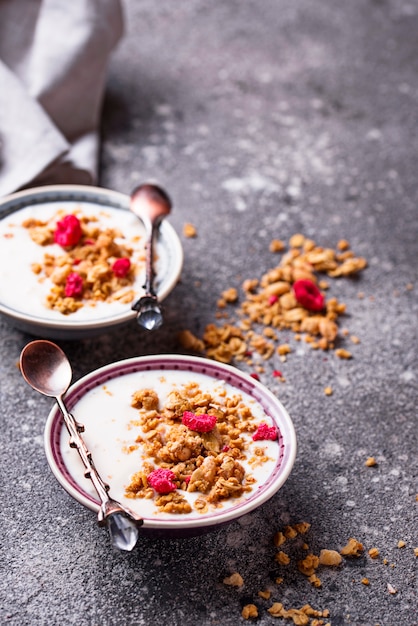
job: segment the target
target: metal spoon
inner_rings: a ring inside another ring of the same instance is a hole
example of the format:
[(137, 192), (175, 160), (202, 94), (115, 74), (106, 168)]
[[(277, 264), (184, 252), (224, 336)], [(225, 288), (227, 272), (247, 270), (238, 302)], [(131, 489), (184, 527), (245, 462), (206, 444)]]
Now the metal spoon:
[(135, 188), (131, 195), (130, 209), (144, 224), (146, 236), (146, 281), (144, 285), (145, 294), (130, 307), (138, 312), (137, 317), (138, 324), (148, 330), (158, 329), (163, 323), (163, 316), (154, 287), (155, 274), (153, 264), (153, 249), (155, 236), (163, 219), (170, 213), (172, 206), (171, 200), (165, 191), (159, 186), (149, 183), (144, 183)]
[(136, 514), (108, 496), (109, 487), (102, 479), (97, 471), (92, 458), (80, 433), (84, 431), (84, 427), (76, 421), (72, 414), (68, 412), (64, 402), (63, 397), (71, 382), (72, 376), (71, 366), (64, 352), (55, 344), (46, 340), (35, 340), (26, 345), (20, 356), (20, 367), (23, 378), (33, 389), (46, 396), (55, 398), (61, 412), (70, 437), (69, 442), (70, 447), (77, 449), (85, 467), (85, 477), (91, 480), (99, 497), (101, 504), (98, 514), (98, 522), (100, 526), (107, 525), (114, 546), (122, 550), (132, 550), (138, 539), (138, 527), (144, 522)]

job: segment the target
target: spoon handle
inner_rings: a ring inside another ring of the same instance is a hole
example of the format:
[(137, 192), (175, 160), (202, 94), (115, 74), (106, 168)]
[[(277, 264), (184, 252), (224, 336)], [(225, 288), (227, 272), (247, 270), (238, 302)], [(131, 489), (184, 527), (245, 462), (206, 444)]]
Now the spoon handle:
[(63, 416), (66, 427), (70, 436), (69, 444), (71, 448), (76, 448), (83, 463), (85, 468), (84, 476), (88, 479), (90, 479), (102, 503), (109, 500), (108, 493), (109, 487), (102, 479), (97, 471), (93, 461), (92, 456), (80, 434), (80, 427), (84, 428), (77, 423), (73, 415), (67, 411), (65, 406), (60, 397), (58, 397), (57, 402)]
[(154, 268), (154, 247), (156, 236), (158, 233), (161, 221), (156, 221), (152, 222), (144, 219), (144, 223), (146, 231), (146, 248), (145, 271), (145, 283), (143, 287), (145, 291), (145, 295), (155, 297), (156, 295), (154, 284), (156, 274)]

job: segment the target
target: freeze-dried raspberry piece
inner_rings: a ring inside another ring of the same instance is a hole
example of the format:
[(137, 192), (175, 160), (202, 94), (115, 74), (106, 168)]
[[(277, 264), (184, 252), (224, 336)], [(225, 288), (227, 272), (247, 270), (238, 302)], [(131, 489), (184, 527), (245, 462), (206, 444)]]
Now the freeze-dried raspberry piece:
[(64, 289), (66, 297), (81, 297), (83, 293), (83, 280), (80, 275), (75, 272), (71, 272), (67, 277), (65, 287)]
[(160, 468), (152, 471), (147, 477), (147, 481), (149, 485), (159, 493), (163, 494), (168, 493), (177, 489), (177, 485), (173, 482), (176, 477), (174, 473), (168, 469)]
[(186, 426), (191, 430), (199, 432), (209, 432), (215, 427), (217, 419), (215, 415), (201, 414), (197, 415), (189, 411), (185, 411), (183, 414), (182, 423)]
[(265, 423), (261, 423), (258, 427), (255, 433), (253, 434), (252, 438), (254, 441), (261, 440), (276, 440), (278, 436), (275, 426), (270, 427)]
[(58, 221), (54, 233), (54, 242), (62, 246), (65, 247), (76, 245), (79, 241), (82, 235), (81, 225), (79, 219), (73, 213), (65, 216), (62, 220)]
[(315, 283), (307, 279), (299, 279), (293, 285), (293, 291), (297, 302), (307, 309), (313, 311), (319, 311), (324, 308), (325, 298)]
[(112, 266), (112, 270), (116, 277), (121, 278), (125, 277), (128, 273), (130, 269), (131, 265), (130, 259), (125, 257), (123, 257), (118, 259), (114, 262)]

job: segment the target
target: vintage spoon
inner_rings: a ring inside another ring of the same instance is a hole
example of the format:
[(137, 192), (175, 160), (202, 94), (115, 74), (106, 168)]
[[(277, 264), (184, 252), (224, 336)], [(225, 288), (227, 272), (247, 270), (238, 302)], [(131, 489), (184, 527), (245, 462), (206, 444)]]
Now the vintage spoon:
[(119, 549), (128, 551), (132, 550), (138, 539), (138, 527), (144, 522), (136, 514), (108, 496), (109, 487), (101, 478), (94, 464), (92, 457), (80, 433), (84, 431), (84, 427), (76, 421), (72, 414), (68, 412), (64, 402), (63, 397), (71, 382), (72, 376), (71, 366), (64, 352), (55, 344), (46, 340), (35, 340), (26, 345), (20, 356), (20, 367), (23, 378), (33, 389), (46, 396), (55, 398), (61, 412), (70, 437), (69, 442), (70, 447), (77, 449), (85, 467), (85, 477), (91, 480), (99, 497), (101, 504), (98, 514), (98, 522), (100, 526), (107, 525), (113, 545)]
[(146, 236), (146, 281), (144, 285), (145, 294), (130, 307), (137, 312), (137, 320), (138, 324), (148, 330), (158, 329), (163, 324), (163, 316), (154, 287), (154, 281), (155, 275), (153, 263), (153, 257), (154, 239), (162, 221), (171, 211), (172, 203), (166, 192), (159, 186), (149, 183), (144, 183), (135, 188), (131, 195), (130, 209), (144, 224)]

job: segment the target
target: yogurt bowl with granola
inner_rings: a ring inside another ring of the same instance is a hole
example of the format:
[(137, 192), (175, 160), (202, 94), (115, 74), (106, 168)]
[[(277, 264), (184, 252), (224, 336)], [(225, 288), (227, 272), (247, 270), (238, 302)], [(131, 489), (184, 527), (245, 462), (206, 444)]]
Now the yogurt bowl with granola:
[[(68, 390), (66, 402), (75, 419), (84, 426), (83, 437), (100, 474), (110, 489), (109, 494), (143, 519), (142, 533), (161, 536), (189, 536), (208, 532), (243, 516), (266, 502), (283, 486), (293, 467), (296, 451), (296, 438), (292, 420), (276, 396), (255, 379), (233, 367), (203, 358), (177, 355), (156, 355), (123, 360), (103, 367), (84, 377)], [(45, 450), (51, 470), (65, 490), (79, 502), (90, 509), (97, 511), (100, 504), (90, 483), (84, 476), (84, 467), (76, 451), (68, 446), (68, 436), (58, 410), (54, 408), (49, 415), (45, 430)]]
[[(145, 269), (145, 230), (139, 219), (129, 211), (129, 196), (105, 189), (72, 185), (61, 185), (28, 190), (4, 198), (0, 203), (0, 312), (16, 326), (32, 334), (47, 338), (75, 339), (98, 334), (126, 323), (137, 316), (130, 306), (144, 293)], [(156, 245), (155, 263), (157, 296), (161, 302), (176, 285), (182, 269), (183, 253), (179, 238), (169, 223), (165, 221), (161, 225)]]

